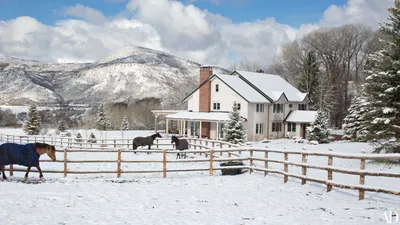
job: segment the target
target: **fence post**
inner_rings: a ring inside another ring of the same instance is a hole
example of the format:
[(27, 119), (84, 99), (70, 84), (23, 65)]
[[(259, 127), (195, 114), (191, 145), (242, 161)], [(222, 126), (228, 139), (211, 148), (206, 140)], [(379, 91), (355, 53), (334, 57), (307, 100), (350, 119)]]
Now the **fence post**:
[[(301, 153), (302, 159), (302, 163), (305, 164), (307, 163), (307, 157), (306, 159), (307, 154), (303, 153)], [(306, 176), (307, 171), (307, 167), (306, 166), (302, 166), (302, 176)], [(306, 184), (306, 179), (302, 179), (302, 185)]]
[(121, 175), (121, 151), (119, 148), (118, 152), (118, 156), (117, 167), (117, 177), (118, 179)]
[[(288, 158), (288, 154), (286, 151), (284, 154), (284, 162), (285, 160), (284, 165), (284, 172), (287, 173), (288, 173), (288, 163), (287, 165)], [(284, 177), (284, 182), (285, 184), (288, 180), (288, 175), (285, 174)]]
[(45, 143), (45, 137), (43, 135), (43, 143)]
[(67, 177), (67, 148), (64, 148), (64, 178)]
[(159, 141), (160, 140), (156, 139), (156, 147), (158, 150), (159, 146)]
[(37, 141), (37, 137), (35, 135), (34, 140), (35, 144)]
[(210, 149), (210, 176), (213, 176), (213, 149)]
[(129, 137), (127, 140), (128, 150), (130, 147)]
[(166, 151), (167, 150), (163, 149), (163, 178), (166, 178), (166, 157), (167, 159), (166, 155)]
[(253, 171), (252, 166), (253, 168), (253, 150), (250, 150), (250, 166), (249, 173), (251, 174)]
[(13, 176), (13, 171), (14, 173), (13, 168), (13, 164), (10, 164), (9, 169), (10, 167), (10, 174), (9, 172), (10, 176)]
[(9, 135), (6, 135), (7, 141), (6, 141), (8, 144), (9, 140)]
[[(334, 157), (330, 156), (328, 158), (328, 166), (330, 166), (331, 168), (332, 164), (333, 158)], [(328, 180), (332, 180), (332, 171), (330, 168), (328, 171)], [(332, 185), (327, 185), (327, 192), (330, 192), (332, 189)]]
[[(223, 144), (221, 142), (220, 147), (220, 149), (223, 149)], [(224, 155), (223, 154), (222, 150), (220, 153), (220, 156)]]
[[(265, 170), (266, 169), (268, 169), (268, 161), (264, 161)], [(269, 152), (265, 151), (265, 159), (268, 160), (268, 153)], [(266, 171), (264, 171), (264, 176), (268, 175), (268, 172)]]
[[(360, 165), (360, 169), (363, 170), (365, 169), (365, 159), (361, 159)], [(365, 183), (365, 175), (363, 174), (364, 175), (360, 175), (360, 185), (364, 185)], [(364, 198), (364, 190), (359, 190), (359, 200), (363, 200)]]
[(15, 136), (13, 134), (13, 143), (15, 143)]

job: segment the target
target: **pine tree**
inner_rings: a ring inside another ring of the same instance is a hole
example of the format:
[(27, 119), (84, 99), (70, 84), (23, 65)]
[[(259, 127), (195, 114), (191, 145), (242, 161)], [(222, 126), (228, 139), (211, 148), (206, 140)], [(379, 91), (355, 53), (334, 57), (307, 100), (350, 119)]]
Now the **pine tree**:
[(312, 126), (307, 127), (307, 140), (312, 141), (317, 141), (321, 144), (325, 143), (329, 143), (329, 129), (328, 131), (329, 120), (325, 111), (326, 110), (320, 109), (317, 113), (315, 120), (311, 125)]
[(129, 130), (129, 123), (128, 119), (126, 115), (124, 115), (122, 123), (122, 130)]
[(76, 135), (76, 140), (75, 138), (76, 142), (82, 142), (82, 137), (79, 131)]
[(225, 136), (225, 140), (228, 142), (235, 144), (244, 143), (246, 139), (246, 134), (244, 128), (244, 127), (241, 121), (240, 112), (237, 107), (238, 106), (235, 102), (229, 115), (230, 120), (225, 124), (228, 125), (224, 128)]
[(347, 140), (356, 141), (357, 139), (357, 132), (359, 131), (361, 124), (360, 118), (361, 116), (360, 112), (361, 104), (361, 97), (363, 96), (357, 96), (352, 99), (350, 107), (349, 107), (347, 116), (344, 118), (342, 127), (344, 131), (343, 139)]
[(90, 134), (88, 142), (91, 143), (97, 143), (96, 138), (93, 132), (90, 133), (92, 134)]
[(318, 108), (319, 106), (320, 93), (319, 92), (319, 65), (317, 61), (317, 57), (313, 51), (309, 51), (307, 54), (307, 58), (305, 60), (302, 73), (300, 75), (299, 80), (298, 87), (301, 92), (308, 93), (309, 97), (311, 100), (310, 107), (313, 108)]
[(28, 111), (26, 120), (25, 121), (23, 129), (28, 135), (37, 135), (40, 133), (41, 127), (41, 119), (39, 113), (35, 104), (31, 104)]
[(57, 129), (61, 132), (63, 132), (67, 129), (66, 128), (64, 120), (61, 119), (58, 124), (58, 125)]
[(104, 106), (105, 105), (101, 104), (98, 110), (97, 116), (97, 120), (96, 123), (95, 128), (99, 130), (107, 130), (109, 125), (109, 121), (105, 111)]
[(374, 152), (378, 153), (382, 151), (389, 153), (400, 153), (400, 1), (396, 0), (395, 6), (389, 9), (389, 21), (382, 24), (380, 29), (382, 33), (386, 35), (385, 40), (381, 40), (385, 43), (386, 48), (370, 56), (369, 59), (371, 63), (371, 69), (367, 71), (368, 75), (363, 86), (366, 92), (367, 100), (370, 104), (371, 110), (367, 112), (365, 116), (372, 119), (368, 125), (367, 130), (372, 131), (368, 137), (369, 140), (378, 140), (377, 145)]

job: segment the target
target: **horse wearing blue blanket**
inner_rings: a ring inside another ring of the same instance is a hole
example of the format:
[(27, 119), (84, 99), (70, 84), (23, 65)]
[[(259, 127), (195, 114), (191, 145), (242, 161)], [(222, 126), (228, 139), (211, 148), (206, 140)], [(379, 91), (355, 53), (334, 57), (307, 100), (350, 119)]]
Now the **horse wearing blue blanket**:
[(25, 180), (27, 180), (31, 167), (36, 167), (40, 174), (40, 179), (43, 179), (43, 175), (39, 164), (39, 160), (40, 156), (46, 153), (50, 157), (52, 161), (56, 161), (56, 151), (54, 146), (48, 144), (42, 143), (32, 143), (23, 145), (12, 143), (5, 143), (0, 145), (0, 168), (2, 173), (2, 177), (4, 180), (7, 179), (5, 172), (5, 165), (15, 164), (23, 166), (28, 167), (25, 176)]

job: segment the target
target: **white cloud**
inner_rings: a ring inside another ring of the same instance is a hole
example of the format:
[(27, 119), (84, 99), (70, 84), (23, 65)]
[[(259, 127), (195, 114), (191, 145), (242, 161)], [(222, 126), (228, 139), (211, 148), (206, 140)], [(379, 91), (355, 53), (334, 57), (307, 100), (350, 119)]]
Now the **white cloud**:
[(304, 24), (297, 28), (276, 22), (272, 17), (252, 22), (234, 23), (228, 18), (198, 8), (192, 5), (187, 5), (175, 0), (130, 0), (126, 5), (126, 10), (112, 18), (107, 18), (99, 11), (79, 4), (66, 8), (65, 14), (79, 19), (71, 19), (58, 21), (55, 25), (45, 25), (30, 17), (21, 17), (6, 21), (0, 21), (0, 52), (18, 57), (57, 61), (89, 61), (98, 59), (127, 45), (137, 45), (168, 52), (200, 63), (221, 65), (227, 67), (232, 63), (232, 55), (238, 55), (249, 60), (260, 62), (265, 65), (269, 64), (273, 56), (278, 50), (280, 45), (294, 40), (321, 26), (336, 26), (348, 23), (363, 23), (375, 28), (379, 27), (378, 23), (384, 21), (388, 15), (387, 8), (393, 5), (393, 0), (348, 0), (347, 4), (343, 6), (332, 5), (324, 13), (320, 21), (314, 24)]
[(96, 24), (103, 24), (106, 20), (105, 16), (99, 11), (95, 9), (88, 7), (86, 7), (80, 4), (76, 4), (75, 6), (70, 6), (65, 9), (65, 14), (72, 17), (79, 18), (83, 19), (89, 22)]

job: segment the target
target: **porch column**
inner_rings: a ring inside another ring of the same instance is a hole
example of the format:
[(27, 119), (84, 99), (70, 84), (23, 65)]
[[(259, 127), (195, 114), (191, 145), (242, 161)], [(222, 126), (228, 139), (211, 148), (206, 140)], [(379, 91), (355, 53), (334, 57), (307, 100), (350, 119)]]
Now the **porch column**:
[(183, 136), (186, 137), (186, 130), (187, 132), (186, 127), (186, 122), (187, 121), (183, 120)]
[(157, 133), (157, 120), (158, 114), (155, 114), (155, 133)]
[(169, 128), (168, 127), (169, 121), (170, 120), (166, 119), (166, 133), (168, 136), (169, 132)]
[(183, 128), (183, 124), (181, 119), (180, 122), (180, 130), (179, 134), (182, 135), (183, 131), (182, 133)]
[(199, 135), (200, 140), (202, 137), (202, 121), (199, 121), (200, 125), (200, 132), (198, 133)]
[(216, 129), (217, 135), (216, 136), (218, 141), (219, 139), (219, 122), (217, 122), (216, 126), (217, 124)]

